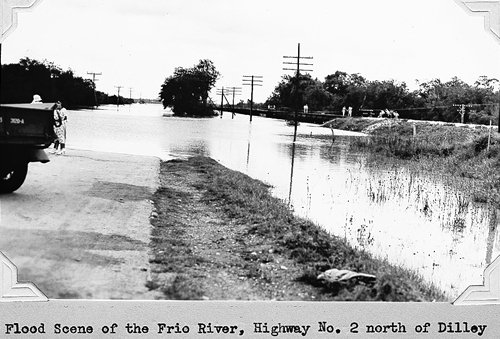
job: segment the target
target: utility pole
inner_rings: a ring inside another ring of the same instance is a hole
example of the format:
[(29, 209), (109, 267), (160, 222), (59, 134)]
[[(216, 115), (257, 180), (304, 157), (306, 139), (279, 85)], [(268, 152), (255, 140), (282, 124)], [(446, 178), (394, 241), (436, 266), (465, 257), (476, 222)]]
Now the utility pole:
[(229, 88), (225, 88), (231, 93), (232, 91), (232, 119), (234, 119), (235, 113), (235, 107), (234, 100), (236, 95), (241, 95), (241, 87), (227, 87)]
[(117, 109), (119, 105), (120, 89), (124, 86), (115, 86), (116, 89), (117, 87)]
[(477, 106), (479, 105), (469, 104), (455, 104), (452, 106), (459, 107), (458, 111), (460, 114), (461, 118), (461, 122), (462, 124), (464, 123), (465, 109), (466, 107), (470, 107)]
[(223, 89), (217, 90), (217, 95), (221, 95), (221, 102), (220, 107), (221, 119), (223, 115), (223, 107), (224, 101), (223, 103), (224, 95), (224, 87), (221, 88)]
[(288, 68), (283, 68), (283, 70), (289, 70), (296, 71), (296, 102), (294, 128), (294, 139), (293, 141), (295, 144), (296, 140), (297, 128), (298, 122), (297, 118), (300, 102), (300, 95), (299, 91), (300, 83), (300, 71), (308, 72), (312, 72), (312, 70), (305, 69), (301, 69), (300, 66), (306, 65), (311, 66), (314, 64), (306, 63), (301, 63), (301, 59), (313, 59), (313, 57), (300, 57), (300, 43), (298, 43), (298, 49), (297, 56), (283, 56), (283, 58), (288, 59), (296, 59), (296, 62), (283, 62), (283, 64), (289, 64), (296, 65), (296, 69)]
[(130, 87), (129, 88), (129, 100), (132, 100), (132, 89), (134, 88)]
[(230, 104), (225, 94), (225, 89), (223, 86), (221, 89), (217, 89), (216, 95), (221, 95), (221, 103), (220, 107), (221, 113), (221, 119), (223, 115), (223, 111), (224, 99), (225, 99), (229, 107), (230, 105)]
[(95, 105), (93, 106), (97, 107), (98, 105), (96, 93), (96, 86), (95, 82), (99, 79), (96, 79), (96, 76), (101, 75), (102, 75), (102, 73), (92, 72), (87, 72), (87, 74), (92, 75), (93, 86), (94, 102)]
[(243, 78), (243, 85), (251, 86), (251, 90), (250, 109), (250, 122), (252, 122), (253, 112), (253, 100), (254, 86), (262, 86), (263, 78), (262, 76), (254, 75), (249, 75), (251, 76), (244, 75)]

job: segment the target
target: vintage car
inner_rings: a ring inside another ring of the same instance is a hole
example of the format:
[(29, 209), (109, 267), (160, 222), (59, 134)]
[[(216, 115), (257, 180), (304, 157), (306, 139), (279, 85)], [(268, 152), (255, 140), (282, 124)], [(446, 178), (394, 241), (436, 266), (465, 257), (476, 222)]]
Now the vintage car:
[(54, 103), (35, 103), (33, 104), (4, 104), (0, 105), (0, 193), (9, 193), (15, 191), (23, 184), (27, 174), (29, 162), (40, 162), (45, 163), (50, 161), (44, 150), (49, 147), (55, 138), (54, 129), (54, 110), (56, 106)]

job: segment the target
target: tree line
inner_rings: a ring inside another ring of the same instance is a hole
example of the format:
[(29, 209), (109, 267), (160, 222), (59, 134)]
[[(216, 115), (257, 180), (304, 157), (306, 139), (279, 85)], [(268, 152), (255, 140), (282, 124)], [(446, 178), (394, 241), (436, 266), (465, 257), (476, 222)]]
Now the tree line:
[[(416, 90), (410, 91), (405, 83), (392, 80), (374, 81), (368, 80), (358, 73), (350, 74), (339, 70), (325, 77), (324, 81), (312, 78), (310, 74), (301, 74), (298, 80), (295, 76), (284, 75), (262, 107), (271, 105), (282, 110), (294, 110), (307, 104), (310, 111), (324, 111), (340, 113), (343, 107), (352, 107), (355, 115), (378, 115), (380, 110), (393, 110), (398, 112), (400, 117), (429, 120), (437, 120), (455, 122), (460, 120), (459, 105), (466, 105), (465, 122), (488, 124), (491, 118), (494, 124), (498, 124), (498, 104), (499, 92), (495, 90), (498, 80), (482, 76), (472, 85), (468, 84), (456, 77), (446, 82), (436, 79), (419, 83)], [(93, 106), (97, 104), (128, 104), (134, 100), (95, 91), (95, 82), (75, 75), (71, 69), (65, 70), (51, 62), (24, 58), (17, 63), (2, 65), (1, 72), (0, 103), (30, 103), (34, 94), (39, 94), (45, 102), (61, 101), (67, 107)], [(214, 104), (210, 102), (209, 93), (221, 75), (211, 60), (205, 59), (190, 68), (177, 67), (172, 75), (166, 78), (159, 93), (164, 107), (171, 107), (175, 115), (209, 116), (214, 114)]]
[(92, 80), (83, 78), (75, 75), (72, 70), (65, 70), (51, 62), (45, 60), (43, 61), (27, 58), (23, 58), (17, 63), (2, 65), (1, 70), (1, 88), (0, 86), (1, 103), (27, 103), (31, 102), (34, 94), (40, 95), (44, 102), (52, 102), (61, 101), (65, 107), (72, 108), (80, 107), (84, 106), (89, 107), (101, 104), (128, 104), (134, 101), (132, 100), (114, 95), (110, 96), (97, 90), (94, 97), (95, 84)]
[(499, 94), (494, 87), (499, 81), (482, 75), (472, 86), (456, 77), (446, 82), (436, 79), (425, 82), (419, 82), (417, 90), (410, 91), (405, 82), (398, 82), (394, 80), (370, 81), (358, 73), (349, 74), (341, 71), (337, 71), (325, 77), (324, 81), (314, 79), (308, 74), (301, 74), (298, 79), (294, 76), (284, 75), (281, 80), (265, 103), (265, 105), (273, 105), (279, 109), (299, 109), (307, 103), (310, 111), (325, 111), (340, 113), (343, 107), (352, 107), (356, 115), (373, 115), (378, 116), (381, 110), (396, 110), (401, 118), (406, 118), (460, 122), (459, 105), (464, 104), (466, 108), (465, 122), (487, 124), (491, 118), (495, 124), (498, 120), (498, 102)]

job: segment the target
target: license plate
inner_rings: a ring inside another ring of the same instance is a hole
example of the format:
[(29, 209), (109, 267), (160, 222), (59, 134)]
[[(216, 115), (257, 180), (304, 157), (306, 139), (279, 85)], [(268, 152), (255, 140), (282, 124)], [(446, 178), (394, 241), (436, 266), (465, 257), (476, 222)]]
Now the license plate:
[(20, 118), (10, 118), (10, 123), (13, 124), (25, 124), (24, 119)]

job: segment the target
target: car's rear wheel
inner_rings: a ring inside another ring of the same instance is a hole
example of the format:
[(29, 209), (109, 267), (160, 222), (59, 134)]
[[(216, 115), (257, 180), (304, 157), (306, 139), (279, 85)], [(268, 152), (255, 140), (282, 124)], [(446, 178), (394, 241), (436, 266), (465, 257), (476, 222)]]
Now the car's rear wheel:
[(24, 182), (27, 174), (28, 168), (28, 163), (20, 163), (11, 165), (7, 168), (0, 168), (0, 193), (9, 193), (13, 192), (19, 188)]

